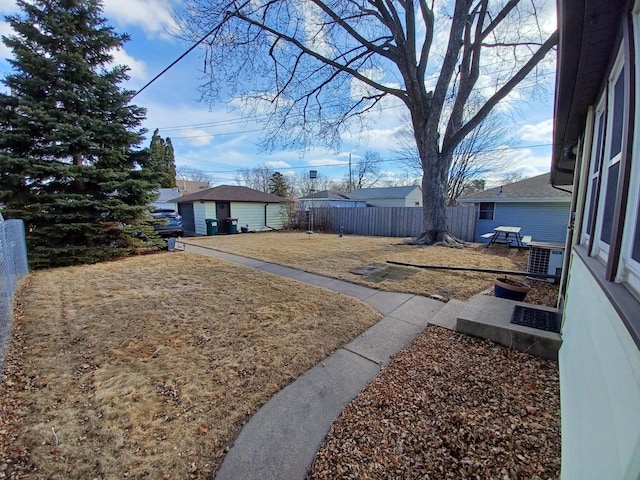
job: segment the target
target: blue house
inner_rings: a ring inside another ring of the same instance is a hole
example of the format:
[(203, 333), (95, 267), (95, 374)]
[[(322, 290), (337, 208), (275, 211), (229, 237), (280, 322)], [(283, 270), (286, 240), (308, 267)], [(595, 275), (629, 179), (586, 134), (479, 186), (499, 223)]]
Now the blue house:
[(528, 236), (535, 242), (565, 243), (569, 221), (570, 209), (572, 193), (569, 188), (558, 189), (553, 187), (550, 182), (550, 174), (546, 173), (541, 175), (473, 194), (459, 199), (462, 204), (474, 204), (476, 209), (475, 242), (488, 242), (489, 238), (481, 236), (491, 232), (498, 226), (514, 226), (521, 227), (521, 235)]

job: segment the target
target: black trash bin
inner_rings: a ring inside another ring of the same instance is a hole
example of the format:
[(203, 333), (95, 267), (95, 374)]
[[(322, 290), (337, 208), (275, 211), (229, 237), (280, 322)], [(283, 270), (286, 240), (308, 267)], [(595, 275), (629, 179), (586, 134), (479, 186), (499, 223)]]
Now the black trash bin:
[(237, 234), (238, 232), (237, 226), (238, 224), (238, 219), (236, 218), (228, 218), (226, 219), (227, 225), (227, 229), (229, 234)]
[(205, 219), (206, 225), (207, 236), (217, 235), (218, 231), (218, 220), (216, 219)]

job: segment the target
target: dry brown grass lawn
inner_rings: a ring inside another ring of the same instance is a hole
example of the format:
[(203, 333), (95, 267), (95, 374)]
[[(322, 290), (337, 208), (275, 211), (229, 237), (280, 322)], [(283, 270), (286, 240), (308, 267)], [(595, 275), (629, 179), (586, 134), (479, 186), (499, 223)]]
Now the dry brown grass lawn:
[[(372, 263), (384, 263), (388, 260), (416, 264), (476, 267), (525, 271), (527, 262), (527, 250), (511, 249), (502, 245), (493, 245), (489, 248), (481, 244), (473, 244), (463, 249), (454, 249), (446, 247), (422, 247), (407, 245), (406, 239), (390, 237), (374, 237), (315, 233), (311, 235), (301, 232), (269, 232), (264, 233), (188, 238), (184, 242), (210, 247), (227, 252), (277, 263), (330, 277), (337, 278), (383, 290), (405, 292), (428, 296), (432, 294), (463, 300), (492, 287), (496, 274), (459, 271), (429, 270), (412, 269), (415, 273), (404, 280), (387, 280), (373, 284), (364, 277), (349, 272), (354, 269)], [(534, 282), (527, 301), (555, 306), (557, 299), (557, 289), (544, 282)]]
[(90, 479), (95, 478), (208, 478), (220, 463), (225, 449), (244, 421), (278, 390), (379, 319), (379, 314), (361, 302), (296, 282), (196, 254), (164, 253), (96, 265), (41, 271), (31, 274), (19, 290), (13, 340), (0, 389), (0, 478)]

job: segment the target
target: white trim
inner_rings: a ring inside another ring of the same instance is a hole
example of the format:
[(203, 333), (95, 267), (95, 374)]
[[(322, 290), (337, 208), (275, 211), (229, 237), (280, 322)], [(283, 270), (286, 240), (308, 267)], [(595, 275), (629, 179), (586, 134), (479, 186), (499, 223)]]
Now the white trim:
[(524, 197), (512, 198), (497, 197), (473, 198), (459, 199), (459, 203), (532, 203), (571, 203), (571, 194), (567, 197), (546, 197), (528, 198)]
[[(595, 237), (593, 255), (596, 256), (606, 263), (609, 255), (609, 245), (601, 240), (604, 212), (606, 204), (607, 186), (610, 168), (619, 163), (622, 156), (622, 150), (612, 157), (610, 157), (610, 151), (612, 147), (612, 137), (614, 117), (613, 115), (615, 106), (615, 86), (623, 74), (626, 61), (624, 54), (624, 45), (621, 45), (617, 55), (616, 60), (608, 79), (608, 94), (606, 125), (606, 139), (604, 147), (604, 155), (602, 169), (602, 174), (600, 178), (600, 192), (596, 224), (594, 230)], [(622, 126), (624, 131), (624, 125), (629, 122), (626, 116), (626, 109), (623, 101), (623, 117)], [(622, 91), (626, 93), (624, 86)]]
[[(634, 160), (631, 165), (630, 177), (626, 216), (624, 220), (624, 226), (620, 261), (616, 281), (625, 284), (636, 297), (640, 299), (640, 263), (631, 257), (634, 241), (640, 241), (635, 238), (636, 225), (640, 220), (640, 162), (635, 158), (640, 140), (640, 125), (636, 124), (633, 136), (633, 144), (634, 148), (632, 154)], [(633, 13), (634, 42), (636, 50), (634, 54), (636, 59), (640, 57), (640, 1), (637, 1)], [(632, 85), (636, 92), (640, 92), (640, 75), (636, 74), (635, 85)], [(640, 112), (640, 98), (636, 95), (635, 112)], [(640, 118), (636, 114), (636, 122), (640, 122)]]
[[(587, 183), (584, 214), (585, 212), (585, 221), (583, 222), (581, 236), (581, 243), (588, 243), (590, 236), (587, 230), (591, 215), (591, 206), (594, 187), (594, 179), (597, 186), (600, 173), (600, 168), (599, 164), (602, 157), (605, 146), (602, 141), (604, 132), (607, 128), (605, 106), (606, 95), (603, 94), (595, 110), (593, 125), (593, 134), (591, 140), (589, 161), (586, 178), (587, 178)], [(592, 224), (592, 230), (596, 227)]]

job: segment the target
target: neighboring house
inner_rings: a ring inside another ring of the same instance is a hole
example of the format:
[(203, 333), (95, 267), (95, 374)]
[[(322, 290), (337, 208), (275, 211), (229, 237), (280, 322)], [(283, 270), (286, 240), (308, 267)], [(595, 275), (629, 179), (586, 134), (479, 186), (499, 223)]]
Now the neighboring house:
[(420, 186), (408, 186), (404, 187), (367, 188), (353, 190), (348, 195), (350, 199), (357, 200), (366, 201), (368, 206), (377, 207), (420, 207), (423, 205), (422, 200), (422, 192)]
[(297, 199), (300, 210), (306, 210), (307, 208), (330, 207), (352, 208), (355, 207), (366, 207), (366, 201), (362, 200), (354, 200), (349, 198), (348, 194), (340, 192), (326, 190), (310, 194)]
[(225, 232), (227, 218), (234, 218), (238, 220), (238, 231), (246, 225), (250, 231), (282, 229), (286, 219), (288, 199), (241, 186), (223, 185), (205, 189), (172, 200), (178, 203), (178, 211), (182, 215), (185, 232), (200, 235), (206, 235), (206, 219), (218, 219), (218, 228), (221, 233)]
[(562, 345), (559, 352), (562, 436), (561, 479), (621, 479), (636, 480), (640, 478), (640, 217), (640, 75), (640, 1), (581, 0), (558, 0), (559, 43), (551, 181), (556, 185), (574, 185), (572, 212), (576, 213), (572, 233), (567, 243), (565, 270), (561, 284), (561, 306), (563, 310)]
[(157, 190), (159, 194), (158, 199), (151, 203), (154, 208), (159, 209), (170, 209), (177, 210), (177, 203), (173, 200), (180, 195), (180, 194), (177, 188), (161, 188)]
[(571, 198), (571, 194), (566, 187), (562, 190), (554, 188), (550, 183), (550, 177), (549, 172), (541, 175), (491, 189), (475, 193), (459, 199), (461, 204), (474, 204), (476, 209), (475, 242), (488, 242), (489, 238), (481, 236), (491, 232), (498, 226), (514, 226), (522, 228), (521, 235), (531, 237), (533, 242), (548, 242), (564, 244), (567, 236)]
[(176, 186), (180, 195), (182, 196), (194, 193), (206, 189), (211, 188), (208, 182), (196, 181), (184, 180), (176, 179)]

